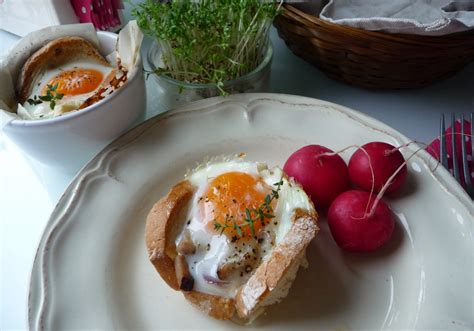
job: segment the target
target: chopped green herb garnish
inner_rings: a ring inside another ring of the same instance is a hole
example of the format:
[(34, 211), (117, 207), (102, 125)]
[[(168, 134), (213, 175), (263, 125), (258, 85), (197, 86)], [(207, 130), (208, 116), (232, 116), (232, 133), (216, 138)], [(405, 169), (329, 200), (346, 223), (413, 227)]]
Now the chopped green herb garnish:
[(36, 105), (40, 104), (44, 102), (49, 102), (50, 104), (50, 109), (52, 109), (53, 110), (56, 105), (56, 100), (60, 100), (63, 98), (64, 94), (56, 92), (56, 91), (58, 87), (58, 83), (57, 83), (53, 86), (54, 85), (47, 84), (47, 86), (46, 95), (45, 95), (40, 96), (34, 95), (34, 97), (27, 100), (27, 102), (31, 105)]
[[(263, 227), (265, 224), (265, 219), (275, 218), (275, 215), (273, 213), (273, 208), (271, 205), (272, 201), (279, 198), (279, 192), (283, 183), (283, 179), (278, 182), (273, 184), (276, 188), (272, 190), (271, 194), (266, 195), (264, 201), (258, 208), (253, 209), (245, 208), (245, 216), (241, 222), (236, 221), (234, 217), (230, 216), (225, 217), (224, 223), (220, 223), (218, 220), (214, 220), (214, 228), (216, 231), (220, 231), (221, 236), (225, 230), (231, 228), (235, 230), (240, 238), (243, 237), (242, 228), (248, 226), (250, 230), (252, 237), (255, 237), (255, 231), (254, 224), (259, 221)], [(235, 236), (231, 240), (236, 241), (237, 239), (234, 240)]]

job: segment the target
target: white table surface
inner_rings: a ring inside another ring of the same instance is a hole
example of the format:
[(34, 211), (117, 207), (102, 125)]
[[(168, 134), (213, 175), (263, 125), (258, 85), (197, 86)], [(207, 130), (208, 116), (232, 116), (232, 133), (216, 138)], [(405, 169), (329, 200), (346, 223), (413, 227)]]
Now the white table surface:
[[(48, 168), (25, 156), (0, 132), (0, 326), (0, 330), (27, 329), (27, 302), (30, 272), (37, 245), (50, 215), (61, 194), (74, 176), (74, 173), (65, 173), (56, 169)], [(272, 39), (275, 51), (272, 68), (270, 92), (304, 95), (337, 103), (361, 111), (390, 125), (412, 139), (427, 143), (437, 135), (440, 113), (445, 112), (467, 112), (474, 111), (474, 64), (469, 65), (452, 78), (423, 89), (396, 91), (371, 91), (349, 86), (329, 79), (320, 71), (291, 53), (273, 30)], [(0, 29), (0, 56), (5, 55), (18, 38)], [(148, 93), (148, 102), (147, 119), (164, 110), (152, 106), (155, 101), (152, 94)]]

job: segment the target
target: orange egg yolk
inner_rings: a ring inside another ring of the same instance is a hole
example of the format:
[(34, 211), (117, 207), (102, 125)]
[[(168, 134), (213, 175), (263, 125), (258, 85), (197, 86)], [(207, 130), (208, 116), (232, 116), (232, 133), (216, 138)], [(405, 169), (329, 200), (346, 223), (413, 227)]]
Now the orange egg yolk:
[[(94, 69), (90, 69), (76, 68), (78, 69), (64, 71), (59, 74), (50, 80), (49, 85), (53, 86), (58, 85), (55, 91), (64, 95), (65, 96), (71, 96), (78, 95), (91, 92), (98, 88), (102, 82), (104, 78), (103, 74), (99, 71)], [(45, 86), (42, 91), (42, 95), (46, 95), (47, 88), (49, 87)]]
[[(253, 223), (254, 234), (256, 237), (264, 225), (265, 225), (271, 220), (267, 217), (259, 218), (255, 210), (261, 207), (265, 201), (265, 197), (271, 193), (271, 188), (258, 177), (246, 173), (238, 172), (228, 172), (218, 176), (211, 181), (207, 191), (200, 199), (201, 209), (203, 220), (208, 228), (218, 233), (225, 233), (229, 238), (252, 237), (252, 231), (249, 222), (245, 221), (247, 217), (247, 211), (250, 212), (251, 218), (255, 220)], [(221, 224), (224, 227), (216, 228), (215, 223)], [(265, 214), (269, 214), (273, 211), (264, 209)], [(240, 229), (240, 234), (234, 225), (238, 225)]]

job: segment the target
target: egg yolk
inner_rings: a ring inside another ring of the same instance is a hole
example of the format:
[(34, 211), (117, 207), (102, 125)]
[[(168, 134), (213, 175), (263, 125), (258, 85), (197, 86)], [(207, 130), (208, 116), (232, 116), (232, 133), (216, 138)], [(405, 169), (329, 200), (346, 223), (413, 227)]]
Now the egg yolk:
[[(264, 205), (265, 199), (271, 192), (271, 188), (258, 177), (246, 173), (238, 172), (229, 172), (220, 175), (212, 180), (204, 196), (200, 198), (201, 209), (204, 221), (208, 228), (218, 233), (225, 233), (229, 238), (252, 237), (252, 232), (251, 225), (246, 220), (248, 211), (253, 221), (253, 235), (258, 235), (264, 225), (265, 225), (271, 220), (265, 216), (262, 220), (255, 211)], [(271, 214), (272, 210), (263, 208), (264, 214)], [(222, 226), (216, 229), (216, 223)], [(240, 231), (236, 228), (239, 227)]]
[[(90, 69), (76, 68), (78, 69), (63, 71), (49, 81), (48, 85), (55, 86), (57, 83), (57, 88), (55, 91), (64, 95), (65, 96), (72, 96), (92, 92), (101, 84), (104, 78), (102, 72), (94, 69)], [(42, 91), (42, 95), (46, 95), (47, 88), (49, 87), (45, 86)]]

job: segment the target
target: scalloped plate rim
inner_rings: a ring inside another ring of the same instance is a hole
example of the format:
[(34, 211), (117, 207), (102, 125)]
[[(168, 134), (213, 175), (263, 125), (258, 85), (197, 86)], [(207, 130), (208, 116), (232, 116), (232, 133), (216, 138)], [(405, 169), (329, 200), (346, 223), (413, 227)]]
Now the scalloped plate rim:
[[(194, 115), (198, 112), (219, 111), (227, 104), (244, 104), (248, 110), (252, 104), (263, 102), (276, 102), (298, 107), (320, 107), (339, 112), (348, 117), (351, 121), (355, 121), (365, 126), (369, 129), (381, 132), (399, 141), (406, 143), (411, 142), (408, 138), (388, 125), (361, 112), (335, 103), (308, 97), (284, 94), (268, 93), (246, 93), (222, 97), (216, 97), (192, 102), (177, 108), (164, 112), (152, 117), (126, 132), (114, 140), (94, 156), (73, 178), (56, 204), (44, 229), (37, 247), (30, 275), (28, 301), (28, 321), (29, 329), (44, 329), (42, 309), (47, 299), (47, 280), (45, 282), (44, 258), (49, 248), (49, 243), (57, 227), (67, 222), (67, 214), (74, 200), (81, 195), (82, 185), (88, 177), (100, 171), (104, 174), (102, 163), (106, 163), (111, 153), (126, 146), (161, 122), (173, 117), (179, 116)], [(430, 174), (446, 192), (459, 201), (469, 214), (474, 216), (474, 208), (471, 200), (468, 195), (445, 168), (439, 166), (433, 171), (428, 167)], [(425, 150), (421, 150), (416, 156), (426, 165), (431, 157)], [(38, 283), (39, 294), (34, 294), (34, 283)], [(299, 111), (294, 109), (288, 111)]]

